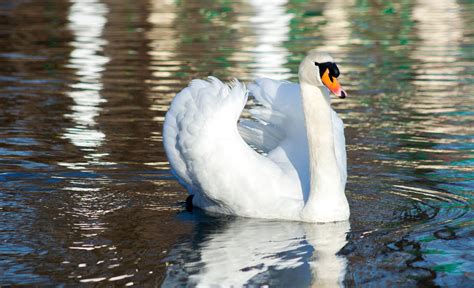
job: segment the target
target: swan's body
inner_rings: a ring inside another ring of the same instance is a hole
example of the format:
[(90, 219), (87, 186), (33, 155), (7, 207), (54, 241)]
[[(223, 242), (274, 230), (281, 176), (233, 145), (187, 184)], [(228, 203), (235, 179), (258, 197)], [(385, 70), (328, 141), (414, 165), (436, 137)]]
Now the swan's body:
[[(236, 124), (247, 101), (247, 92), (244, 85), (236, 81), (229, 86), (214, 78), (207, 80), (194, 80), (174, 98), (165, 120), (163, 135), (165, 150), (174, 173), (193, 196), (193, 205), (210, 212), (249, 217), (324, 222), (346, 220), (349, 216), (349, 208), (344, 192), (346, 180), (346, 156), (343, 123), (330, 106), (329, 90), (324, 86), (318, 73), (319, 67), (313, 63), (333, 63), (329, 55), (310, 52), (300, 66), (300, 85), (267, 79), (259, 79), (249, 86), (250, 93), (263, 106), (250, 111), (257, 121), (243, 120)], [(260, 155), (250, 145), (266, 152)]]

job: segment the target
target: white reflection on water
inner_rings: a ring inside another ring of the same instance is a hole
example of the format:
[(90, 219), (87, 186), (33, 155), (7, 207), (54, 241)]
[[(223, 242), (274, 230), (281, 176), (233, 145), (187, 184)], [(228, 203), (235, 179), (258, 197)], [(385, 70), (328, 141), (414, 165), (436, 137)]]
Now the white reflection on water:
[(347, 259), (343, 256), (335, 254), (347, 243), (346, 236), (350, 229), (349, 221), (323, 224), (271, 221), (255, 219), (238, 218), (232, 220), (221, 229), (217, 229), (204, 237), (197, 237), (201, 242), (178, 246), (171, 252), (169, 257), (171, 265), (167, 272), (167, 276), (163, 284), (166, 288), (181, 284), (182, 279), (188, 279), (188, 284), (206, 287), (214, 285), (241, 287), (247, 284), (275, 283), (277, 286), (286, 285), (300, 286), (304, 284), (322, 287), (334, 287), (341, 286), (344, 278), (347, 264)]
[[(416, 46), (413, 55), (414, 58), (420, 60), (425, 63), (449, 63), (453, 61), (458, 61), (457, 57), (459, 44), (462, 40), (464, 31), (460, 12), (461, 9), (457, 1), (453, 0), (438, 1), (418, 0), (413, 10), (413, 18), (417, 21), (416, 32), (420, 40)], [(452, 67), (447, 67), (441, 71), (438, 66), (437, 72), (449, 74), (453, 73)], [(436, 82), (441, 79), (435, 79)]]
[(284, 42), (288, 40), (290, 29), (289, 25), (293, 16), (286, 11), (287, 0), (250, 0), (249, 2), (255, 10), (255, 15), (251, 17), (250, 22), (255, 30), (256, 40), (254, 51), (258, 54), (255, 58), (255, 69), (253, 75), (255, 78), (262, 77), (267, 77), (279, 80), (287, 79), (291, 76), (289, 68), (282, 67), (287, 63), (287, 59), (289, 54), (287, 49), (283, 47)]
[[(70, 140), (72, 144), (84, 153), (84, 161), (77, 162), (73, 161), (57, 163), (70, 169), (79, 170), (83, 172), (92, 172), (88, 167), (92, 165), (110, 165), (114, 163), (101, 160), (108, 153), (102, 153), (98, 150), (105, 140), (106, 136), (97, 126), (96, 118), (102, 110), (100, 106), (105, 100), (100, 93), (103, 88), (102, 76), (109, 58), (101, 55), (107, 42), (102, 36), (104, 27), (107, 21), (106, 17), (108, 10), (106, 5), (96, 0), (78, 0), (72, 2), (68, 17), (69, 22), (68, 26), (73, 35), (73, 41), (69, 44), (74, 48), (71, 53), (68, 67), (74, 69), (76, 77), (76, 83), (72, 84), (67, 95), (73, 100), (73, 104), (70, 108), (72, 113), (64, 115), (72, 120), (74, 126), (64, 131), (63, 138)], [(100, 206), (114, 196), (109, 193), (98, 193), (111, 181), (105, 177), (96, 177), (92, 178), (79, 176), (71, 178), (66, 177), (68, 184), (62, 189), (72, 192), (71, 196), (74, 200), (74, 204), (68, 207), (68, 212), (74, 215), (76, 220), (72, 227), (73, 230), (80, 230), (84, 238), (81, 242), (78, 238), (70, 248), (76, 250), (81, 249), (86, 250), (99, 249), (87, 241), (95, 236), (104, 229), (104, 223), (100, 217), (109, 212)]]
[(177, 82), (173, 77), (176, 72), (181, 66), (186, 65), (177, 59), (177, 54), (180, 36), (175, 27), (177, 19), (175, 2), (167, 0), (149, 0), (150, 13), (148, 15), (147, 22), (151, 25), (150, 29), (146, 31), (146, 38), (149, 39), (149, 49), (148, 53), (150, 57), (150, 70), (155, 78), (153, 81), (149, 80), (147, 82), (153, 84), (153, 93), (163, 92), (164, 94), (170, 90), (169, 85)]
[(350, 7), (353, 1), (341, 0), (327, 1), (323, 14), (324, 18), (328, 20), (321, 30), (321, 35), (324, 40), (324, 45), (316, 48), (322, 51), (329, 52), (336, 60), (346, 58), (347, 55), (338, 55), (347, 50), (346, 46), (350, 43), (351, 29), (350, 17), (348, 13)]
[[(461, 59), (460, 46), (463, 40), (463, 22), (461, 14), (461, 8), (455, 0), (437, 1), (418, 0), (413, 10), (413, 17), (417, 22), (416, 28), (417, 36), (420, 40), (410, 56), (414, 61), (415, 74), (412, 83), (416, 89), (416, 97), (410, 97), (403, 108), (415, 111), (420, 115), (416, 124), (409, 127), (417, 133), (423, 132), (430, 133), (443, 133), (452, 135), (469, 133), (463, 125), (453, 125), (453, 120), (457, 120), (455, 115), (466, 103), (465, 93), (461, 90), (459, 85), (462, 80), (464, 68), (457, 66)], [(450, 139), (439, 139), (438, 141), (450, 141)], [(438, 117), (432, 117), (437, 113)]]
[[(145, 36), (149, 41), (149, 47), (148, 54), (150, 58), (150, 63), (149, 68), (151, 72), (153, 79), (147, 79), (146, 82), (152, 86), (148, 95), (151, 104), (149, 109), (153, 111), (162, 111), (159, 115), (154, 117), (153, 121), (160, 122), (164, 122), (164, 114), (168, 109), (170, 101), (175, 95), (175, 88), (172, 86), (180, 83), (180, 79), (176, 79), (175, 74), (177, 69), (186, 65), (178, 59), (179, 34), (175, 26), (177, 16), (176, 5), (173, 1), (167, 0), (150, 0), (148, 4), (150, 8), (147, 20), (151, 27), (146, 31)], [(162, 135), (161, 130), (151, 132), (150, 141), (162, 141)], [(163, 164), (167, 165), (168, 161), (162, 163), (154, 161), (149, 162), (144, 163), (157, 169), (163, 170)]]
[(96, 127), (95, 117), (98, 116), (102, 108), (100, 106), (105, 100), (100, 93), (103, 87), (101, 80), (102, 74), (105, 68), (104, 65), (109, 61), (108, 57), (100, 55), (103, 51), (103, 47), (107, 42), (102, 37), (102, 32), (107, 21), (105, 16), (108, 12), (107, 6), (95, 0), (74, 1), (70, 8), (68, 19), (69, 21), (69, 28), (73, 34), (74, 40), (69, 44), (74, 48), (71, 53), (69, 63), (67, 67), (74, 69), (77, 77), (77, 83), (71, 85), (71, 90), (66, 94), (74, 100), (74, 105), (71, 107), (72, 113), (65, 115), (73, 120), (75, 126), (66, 130), (63, 137), (70, 140), (74, 145), (86, 153), (87, 163), (60, 163), (60, 165), (75, 169), (82, 169), (86, 166), (92, 164), (111, 164), (109, 163), (101, 163), (100, 158), (106, 155), (97, 152), (97, 148), (100, 147), (105, 139), (105, 134)]

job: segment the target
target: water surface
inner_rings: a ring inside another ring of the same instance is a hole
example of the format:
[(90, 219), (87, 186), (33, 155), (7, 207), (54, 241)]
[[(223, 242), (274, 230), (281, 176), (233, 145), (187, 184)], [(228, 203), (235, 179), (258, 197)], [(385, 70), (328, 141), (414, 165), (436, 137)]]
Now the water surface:
[[(328, 285), (365, 286), (413, 286), (417, 285), (472, 286), (474, 282), (473, 168), (474, 118), (474, 7), (472, 1), (259, 1), (73, 0), (23, 1), (0, 2), (0, 265), (0, 285), (16, 284), (57, 285), (96, 284), (180, 286), (202, 284), (294, 286)], [(322, 225), (213, 216), (184, 212), (185, 191), (172, 176), (162, 146), (162, 121), (173, 96), (192, 79), (214, 75), (226, 80), (236, 77), (247, 82), (261, 76), (297, 81), (297, 66), (307, 50), (317, 47), (331, 53), (341, 70), (341, 82), (349, 93), (348, 99), (334, 101), (334, 107), (345, 122), (349, 174), (347, 193), (351, 208), (350, 222)]]

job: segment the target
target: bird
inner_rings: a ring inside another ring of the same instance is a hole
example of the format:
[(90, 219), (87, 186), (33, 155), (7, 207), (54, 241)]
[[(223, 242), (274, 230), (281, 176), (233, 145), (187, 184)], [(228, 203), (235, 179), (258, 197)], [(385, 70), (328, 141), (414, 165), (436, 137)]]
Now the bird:
[[(212, 76), (205, 80), (195, 79), (174, 97), (166, 114), (163, 126), (163, 144), (172, 172), (180, 183), (190, 192), (187, 201), (188, 208), (197, 207), (211, 214), (270, 219), (311, 222), (334, 222), (347, 220), (351, 214), (345, 191), (347, 176), (346, 152), (343, 122), (331, 106), (331, 94), (343, 99), (348, 95), (338, 82), (340, 71), (331, 55), (314, 49), (309, 51), (300, 63), (298, 72), (299, 84), (261, 77), (247, 86), (235, 78), (227, 84)], [(249, 110), (250, 118), (241, 116), (250, 96), (255, 103)]]

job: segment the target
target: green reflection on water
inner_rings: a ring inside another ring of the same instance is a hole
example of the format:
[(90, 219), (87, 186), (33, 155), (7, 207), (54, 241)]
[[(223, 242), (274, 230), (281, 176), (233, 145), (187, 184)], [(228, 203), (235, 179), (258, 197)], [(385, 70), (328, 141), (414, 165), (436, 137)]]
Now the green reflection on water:
[(442, 264), (433, 266), (432, 269), (435, 271), (439, 272), (454, 273), (463, 273), (458, 269), (464, 264), (461, 262), (455, 262), (457, 263)]

